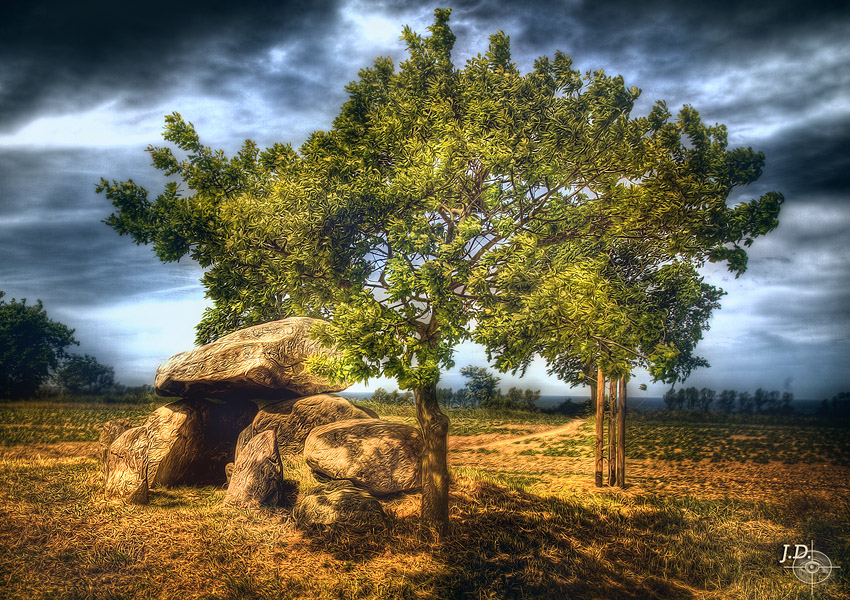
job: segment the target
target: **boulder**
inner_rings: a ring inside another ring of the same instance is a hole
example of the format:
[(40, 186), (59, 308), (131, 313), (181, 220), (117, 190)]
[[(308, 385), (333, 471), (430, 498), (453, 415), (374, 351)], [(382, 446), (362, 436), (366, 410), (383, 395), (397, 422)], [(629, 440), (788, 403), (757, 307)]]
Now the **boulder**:
[(304, 441), (314, 427), (342, 420), (361, 419), (371, 419), (373, 414), (354, 405), (346, 399), (332, 394), (319, 394), (265, 405), (258, 412), (251, 426), (254, 434), (270, 429), (275, 430), (280, 454), (299, 454), (303, 452)]
[(105, 491), (107, 498), (121, 500), (133, 504), (148, 504), (148, 482), (147, 478), (149, 441), (148, 432), (144, 427), (137, 427), (126, 430), (113, 441), (109, 447), (105, 463), (106, 478), (105, 483)]
[(423, 444), (419, 431), (411, 426), (400, 423), (371, 419), (356, 419), (336, 422), (314, 428), (305, 439), (304, 456), (310, 468), (334, 479), (347, 479), (376, 495), (415, 491), (420, 487), (420, 469)]
[(351, 530), (372, 530), (386, 525), (386, 516), (379, 502), (365, 491), (356, 487), (349, 481), (339, 480), (322, 485), (310, 493), (300, 495), (292, 513), (295, 522), (302, 528), (343, 526)]
[(244, 400), (217, 402), (201, 399), (183, 399), (160, 407), (149, 416), (143, 427), (147, 430), (150, 441), (148, 457), (148, 484), (151, 488), (184, 484), (219, 485), (226, 482), (225, 466), (234, 459), (237, 438), (242, 430), (249, 425), (257, 413), (257, 406), (252, 402)]
[(309, 333), (312, 326), (320, 321), (305, 317), (293, 317), (240, 330), (194, 350), (172, 356), (158, 368), (155, 383), (157, 393), (167, 396), (216, 398), (281, 399), (344, 390), (349, 384), (333, 384), (324, 378), (308, 372), (305, 363), (308, 358), (317, 354), (330, 355), (335, 351), (310, 338)]
[(119, 419), (104, 423), (101, 427), (99, 438), (99, 444), (103, 463), (106, 464), (108, 458), (109, 448), (115, 439), (132, 427), (129, 421), (125, 419)]
[(228, 504), (252, 507), (263, 506), (280, 506), (283, 502), (283, 485), (282, 468), (273, 430), (268, 430), (253, 437), (247, 444), (234, 464), (224, 502)]

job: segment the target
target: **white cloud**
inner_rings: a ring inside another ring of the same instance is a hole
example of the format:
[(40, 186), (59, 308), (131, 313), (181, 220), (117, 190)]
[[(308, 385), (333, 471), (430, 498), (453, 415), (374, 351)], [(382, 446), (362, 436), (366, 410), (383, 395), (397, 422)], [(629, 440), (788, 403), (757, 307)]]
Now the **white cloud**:
[(161, 121), (157, 121), (152, 114), (141, 115), (119, 110), (117, 101), (112, 101), (86, 111), (50, 116), (38, 117), (13, 133), (0, 136), (0, 147), (40, 147), (45, 148), (123, 146), (144, 145), (157, 138), (161, 127)]
[(89, 307), (64, 307), (55, 311), (56, 319), (77, 330), (75, 336), (81, 343), (80, 347), (71, 351), (92, 354), (101, 362), (114, 367), (117, 380), (129, 385), (153, 384), (156, 367), (171, 355), (194, 348), (195, 327), (208, 303), (203, 298), (199, 286), (192, 286), (187, 289), (175, 289), (141, 298), (137, 298), (120, 304)]
[(353, 5), (347, 7), (343, 10), (343, 14), (347, 21), (355, 26), (357, 29), (355, 36), (361, 43), (371, 45), (384, 45), (393, 44), (398, 39), (401, 29), (398, 24), (384, 17), (374, 14), (363, 14)]

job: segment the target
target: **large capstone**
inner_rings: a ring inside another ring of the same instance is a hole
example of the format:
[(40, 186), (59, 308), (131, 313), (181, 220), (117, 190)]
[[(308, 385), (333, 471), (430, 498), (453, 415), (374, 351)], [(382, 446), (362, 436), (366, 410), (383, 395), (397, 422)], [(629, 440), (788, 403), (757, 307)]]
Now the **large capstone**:
[(415, 428), (405, 424), (374, 419), (360, 419), (336, 422), (314, 428), (305, 440), (304, 457), (311, 468), (334, 479), (347, 479), (376, 495), (415, 491), (420, 487), (420, 469), (423, 444), (420, 434)]
[(182, 397), (280, 399), (344, 390), (349, 384), (335, 383), (308, 371), (306, 361), (314, 355), (331, 355), (334, 351), (310, 337), (309, 332), (319, 321), (305, 317), (294, 317), (247, 328), (230, 334), (199, 348), (172, 356), (158, 368), (155, 381), (156, 392), (162, 395)]

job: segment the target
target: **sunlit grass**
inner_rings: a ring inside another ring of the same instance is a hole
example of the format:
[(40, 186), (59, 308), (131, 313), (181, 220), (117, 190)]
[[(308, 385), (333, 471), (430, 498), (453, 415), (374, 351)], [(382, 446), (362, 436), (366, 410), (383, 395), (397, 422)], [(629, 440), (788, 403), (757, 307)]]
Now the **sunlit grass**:
[[(812, 541), (838, 565), (850, 565), (850, 505), (801, 493), (756, 501), (701, 497), (698, 490), (677, 496), (602, 489), (597, 491), (560, 490), (556, 495), (536, 492), (552, 473), (547, 468), (518, 470), (489, 448), (458, 455), (496, 460), (490, 469), (457, 464), (452, 470), (451, 535), (436, 544), (419, 525), (415, 495), (389, 502), (389, 527), (369, 535), (334, 532), (299, 532), (285, 510), (244, 510), (223, 506), (224, 491), (214, 487), (153, 490), (149, 506), (128, 506), (107, 502), (103, 496), (101, 464), (91, 456), (37, 458), (37, 454), (0, 460), (0, 598), (311, 598), (441, 599), (446, 598), (720, 598), (753, 600), (765, 598), (811, 599), (811, 591), (779, 565), (782, 545)], [(591, 419), (571, 437), (554, 436), (526, 446), (540, 450), (579, 448), (593, 434)], [(40, 407), (29, 414), (33, 432), (45, 421), (68, 419), (82, 429), (95, 413), (83, 407), (77, 417)], [(835, 571), (831, 583), (815, 589), (815, 599), (847, 599), (850, 585), (850, 568)], [(755, 438), (762, 446), (777, 440), (807, 442), (810, 432), (792, 424), (775, 434)], [(683, 426), (675, 439), (696, 448), (713, 438), (700, 427)], [(469, 430), (488, 432), (491, 418), (468, 412), (455, 416), (470, 421)], [(635, 438), (644, 426), (663, 440), (673, 423), (634, 423)], [(120, 406), (103, 418), (144, 418)], [(540, 452), (532, 457), (541, 468), (550, 460), (567, 460)], [(502, 424), (515, 434), (524, 424), (510, 415)], [(288, 466), (301, 479), (308, 477), (299, 463)]]

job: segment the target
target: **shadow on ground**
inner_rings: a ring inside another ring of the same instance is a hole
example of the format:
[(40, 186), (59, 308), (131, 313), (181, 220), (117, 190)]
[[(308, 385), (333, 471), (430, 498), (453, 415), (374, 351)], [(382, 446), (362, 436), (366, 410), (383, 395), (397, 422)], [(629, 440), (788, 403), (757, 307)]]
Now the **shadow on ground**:
[(540, 598), (685, 599), (695, 597), (688, 583), (652, 572), (652, 567), (662, 565), (668, 560), (672, 542), (688, 525), (687, 520), (674, 512), (644, 508), (628, 518), (619, 510), (600, 507), (589, 509), (573, 501), (536, 495), (487, 482), (465, 480), (456, 485), (452, 495), (450, 537), (434, 543), (430, 533), (422, 530), (414, 513), (395, 519), (388, 530), (365, 535), (361, 532), (313, 531), (300, 541), (312, 552), (325, 551), (339, 561), (365, 562), (382, 556), (395, 559), (395, 568), (403, 570), (406, 583), (420, 595), (444, 598)]

